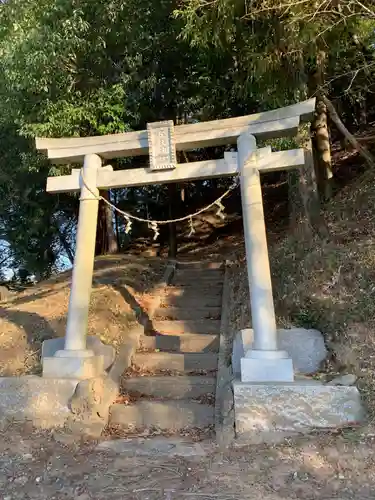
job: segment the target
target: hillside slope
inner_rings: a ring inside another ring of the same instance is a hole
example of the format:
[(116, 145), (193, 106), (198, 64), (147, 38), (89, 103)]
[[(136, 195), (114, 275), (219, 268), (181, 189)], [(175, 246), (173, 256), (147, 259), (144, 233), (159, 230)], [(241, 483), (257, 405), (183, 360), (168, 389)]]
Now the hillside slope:
[[(0, 375), (5, 376), (27, 373), (39, 373), (41, 369), (40, 360), (41, 342), (46, 339), (64, 335), (66, 326), (71, 276), (71, 272), (65, 272), (5, 301), (0, 303)], [(121, 343), (130, 323), (146, 310), (149, 295), (152, 291), (154, 285), (162, 275), (165, 265), (163, 260), (155, 258), (145, 258), (130, 256), (110, 256), (96, 259), (95, 265), (93, 291), (91, 298), (88, 330), (89, 334), (99, 336), (103, 342), (112, 344), (116, 347)]]

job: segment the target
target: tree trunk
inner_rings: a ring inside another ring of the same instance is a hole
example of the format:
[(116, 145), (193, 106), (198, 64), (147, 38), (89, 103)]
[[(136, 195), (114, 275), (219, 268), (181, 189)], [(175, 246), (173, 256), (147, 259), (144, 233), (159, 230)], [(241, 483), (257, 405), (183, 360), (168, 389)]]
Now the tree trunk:
[(106, 226), (105, 228), (106, 221), (106, 217), (104, 203), (101, 199), (99, 203), (97, 225), (97, 229), (95, 247), (95, 255), (104, 255), (106, 252)]
[[(168, 190), (169, 198), (168, 202), (169, 206), (169, 220), (177, 217), (179, 205), (177, 185), (175, 184), (168, 184)], [(178, 250), (177, 237), (177, 229), (175, 223), (169, 223), (169, 250), (168, 254), (169, 258), (176, 259)]]
[[(288, 196), (290, 225), (293, 231), (297, 231), (302, 232), (310, 238), (312, 235), (312, 228), (309, 222), (309, 216), (306, 212), (308, 206), (307, 199), (306, 186), (313, 182), (312, 174), (305, 166), (305, 169), (292, 170), (288, 172)], [(308, 99), (308, 79), (303, 54), (300, 53), (298, 57), (298, 72), (296, 76), (299, 90), (300, 99)], [(301, 127), (299, 131), (298, 141), (303, 148), (310, 137), (307, 130)], [(304, 141), (300, 140), (304, 136)], [(309, 181), (309, 176), (312, 179)], [(287, 58), (284, 63), (285, 66)]]
[(319, 191), (323, 199), (328, 200), (332, 195), (332, 164), (329, 131), (327, 117), (327, 109), (326, 105), (322, 99), (318, 98), (317, 101), (314, 119), (311, 125), (311, 129), (313, 133), (313, 150), (315, 159), (317, 183)]
[(327, 58), (326, 50), (320, 49), (316, 55), (316, 65), (313, 72), (309, 73), (308, 86), (310, 95), (317, 95), (316, 107), (315, 111), (314, 118), (311, 124), (313, 156), (319, 193), (323, 199), (330, 199), (332, 192), (332, 166), (329, 131), (327, 119), (327, 109), (325, 104), (319, 95), (320, 89), (324, 87)]
[(74, 255), (68, 242), (66, 238), (64, 233), (58, 228), (57, 227), (58, 234), (61, 244), (64, 249), (67, 256), (72, 265), (74, 264)]
[[(99, 204), (99, 209), (97, 225), (96, 250), (95, 251), (96, 255), (114, 254), (118, 252), (118, 246), (116, 237), (114, 229), (112, 210), (105, 202), (101, 200)], [(109, 191), (104, 191), (99, 194), (109, 201)]]
[(303, 214), (304, 210), (303, 207), (302, 198), (300, 194), (300, 174), (298, 170), (293, 170), (288, 172), (288, 189), (289, 221), (291, 229), (293, 232), (298, 229), (303, 222)]
[(320, 204), (316, 181), (311, 141), (307, 129), (302, 129), (297, 139), (300, 147), (305, 150), (305, 165), (297, 170), (291, 172), (288, 177), (289, 187), (290, 222), (293, 230), (300, 232), (306, 237), (310, 238), (314, 234), (318, 234), (322, 237), (327, 236), (328, 230), (320, 211)]
[[(296, 170), (288, 172), (288, 184), (289, 206), (290, 222), (292, 230), (300, 232), (305, 236), (312, 237), (314, 232), (320, 232), (319, 228), (324, 225), (320, 216), (320, 203), (316, 180), (312, 151), (310, 132), (306, 126), (300, 126), (297, 138), (298, 145), (305, 150), (305, 166)], [(299, 70), (299, 87), (301, 99), (307, 99), (308, 95), (308, 80), (306, 72), (305, 62), (301, 53), (298, 60)]]
[(301, 191), (303, 195), (303, 204), (309, 227), (313, 233), (317, 234), (321, 237), (328, 237), (328, 228), (321, 213), (319, 196), (315, 174), (312, 144), (311, 139), (304, 145), (305, 157), (305, 164), (301, 171), (301, 177), (304, 181), (304, 185)]
[(360, 110), (360, 121), (359, 119), (360, 126), (364, 127), (367, 126), (367, 107), (366, 96), (361, 96), (359, 104)]
[(341, 120), (335, 108), (329, 99), (324, 95), (322, 95), (322, 99), (326, 106), (331, 120), (336, 126), (340, 133), (342, 133), (347, 141), (352, 145), (354, 149), (358, 151), (361, 156), (366, 160), (367, 164), (371, 167), (375, 167), (375, 160), (366, 148), (360, 144), (357, 140), (349, 131)]
[(117, 211), (115, 214), (115, 221), (116, 239), (118, 251), (121, 251), (120, 231), (119, 228), (119, 217)]
[[(107, 254), (113, 254), (118, 253), (118, 245), (114, 226), (113, 209), (109, 205), (105, 204), (106, 222), (106, 228), (107, 250)], [(110, 202), (110, 191), (104, 191), (102, 195), (105, 198)]]
[[(114, 223), (115, 231), (117, 246), (118, 251), (121, 251), (120, 229), (119, 220), (119, 215), (117, 211), (114, 211)], [(115, 192), (114, 199), (114, 203), (117, 207), (118, 199), (117, 192), (116, 194)]]
[(168, 245), (168, 252), (169, 250), (169, 236), (170, 234), (169, 225), (164, 224), (159, 226), (159, 236), (158, 241), (159, 243), (159, 247), (157, 251), (157, 256), (162, 257), (164, 248)]

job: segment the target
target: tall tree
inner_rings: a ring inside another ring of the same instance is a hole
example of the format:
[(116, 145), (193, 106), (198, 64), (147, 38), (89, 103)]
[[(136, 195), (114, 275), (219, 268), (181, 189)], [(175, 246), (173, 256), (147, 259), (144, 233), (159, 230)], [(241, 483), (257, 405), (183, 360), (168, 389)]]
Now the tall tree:
[[(242, 87), (242, 94), (257, 100), (257, 108), (280, 106), (315, 95), (318, 99), (317, 114), (314, 124), (314, 142), (317, 152), (317, 176), (323, 192), (327, 193), (327, 182), (331, 176), (329, 137), (326, 109), (322, 95), (329, 92), (335, 97), (340, 98), (337, 88), (348, 82), (345, 88), (346, 97), (351, 94), (354, 86), (360, 85), (362, 99), (366, 99), (365, 94), (370, 95), (372, 91), (363, 84), (363, 79), (367, 80), (368, 85), (374, 86), (369, 77), (375, 75), (375, 65), (368, 58), (358, 57), (358, 44), (374, 55), (375, 11), (362, 2), (318, 2), (307, 0), (299, 2), (267, 0), (256, 0), (250, 4), (244, 1), (229, 0), (216, 0), (212, 2), (201, 0), (184, 0), (175, 14), (186, 22), (182, 33), (193, 45), (231, 52), (240, 70), (236, 73)], [(292, 189), (306, 185), (306, 179), (302, 182), (297, 178), (305, 174), (301, 172), (290, 174), (290, 185)], [(291, 192), (291, 198), (295, 200), (295, 193)], [(358, 96), (358, 86), (355, 95)]]
[[(0, 82), (0, 109), (7, 120), (16, 122), (20, 133), (26, 137), (43, 136), (78, 136), (114, 133), (145, 127), (147, 121), (170, 119), (181, 122), (200, 114), (202, 97), (198, 87), (208, 79), (202, 54), (190, 49), (189, 44), (179, 38), (182, 23), (171, 16), (177, 2), (170, 0), (160, 2), (115, 0), (111, 2), (82, 0), (43, 0), (12, 0), (0, 6), (0, 70), (3, 76)], [(106, 205), (101, 204), (98, 222), (98, 254), (116, 250), (116, 242), (113, 237), (113, 216)], [(101, 193), (108, 198), (109, 193)]]

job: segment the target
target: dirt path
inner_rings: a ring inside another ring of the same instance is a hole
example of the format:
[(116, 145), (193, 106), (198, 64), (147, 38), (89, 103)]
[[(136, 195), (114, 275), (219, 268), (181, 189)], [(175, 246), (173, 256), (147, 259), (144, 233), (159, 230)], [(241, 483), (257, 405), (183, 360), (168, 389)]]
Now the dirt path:
[(56, 441), (52, 435), (33, 433), (26, 428), (12, 428), (2, 433), (0, 440), (0, 500), (30, 499), (47, 500), (73, 499), (78, 500), (128, 499), (133, 500), (177, 500), (192, 499), (243, 500), (318, 499), (365, 500), (374, 498), (375, 476), (375, 451), (371, 437), (361, 438), (360, 434), (347, 434), (343, 436), (317, 436), (273, 447), (250, 447), (221, 453), (212, 447), (206, 448), (207, 455), (203, 457), (132, 457), (106, 452), (98, 452), (94, 442), (76, 444), (71, 442)]

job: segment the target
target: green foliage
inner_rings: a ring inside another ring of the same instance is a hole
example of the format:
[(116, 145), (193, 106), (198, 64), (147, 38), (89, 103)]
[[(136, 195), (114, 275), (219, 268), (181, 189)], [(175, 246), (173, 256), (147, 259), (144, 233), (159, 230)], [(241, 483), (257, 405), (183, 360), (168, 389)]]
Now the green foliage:
[[(297, 2), (281, 2), (273, 0), (256, 0), (251, 3), (235, 0), (216, 0), (209, 2), (202, 0), (184, 0), (179, 8), (174, 11), (175, 16), (184, 21), (183, 37), (194, 45), (232, 53), (243, 73), (242, 82), (249, 95), (256, 97), (268, 106), (283, 105), (288, 102), (305, 98), (316, 90), (317, 85), (324, 85), (325, 90), (337, 95), (344, 93), (358, 99), (358, 92), (364, 100), (373, 87), (375, 68), (374, 48), (375, 26), (375, 13), (363, 3), (339, 2), (327, 8), (325, 2), (317, 3), (312, 0)], [(321, 70), (325, 81), (314, 81)], [(367, 61), (363, 51), (367, 52)]]
[[(77, 212), (77, 198), (73, 196), (50, 196), (45, 193), (45, 180), (48, 174), (66, 173), (67, 167), (51, 166), (33, 149), (34, 136), (79, 136), (109, 134), (144, 128), (148, 121), (171, 119), (178, 123), (239, 115), (284, 105), (314, 94), (321, 85), (345, 106), (344, 117), (353, 124), (363, 111), (373, 107), (375, 19), (364, 3), (340, 2), (329, 12), (322, 10), (311, 0), (284, 4), (270, 0), (256, 0), (252, 3), (236, 0), (183, 0), (109, 0), (10, 0), (0, 3), (0, 228), (2, 238), (10, 244), (14, 266), (25, 266), (29, 271), (47, 275), (55, 269), (62, 254), (74, 246), (74, 228)], [(116, 201), (120, 206), (138, 213), (167, 217), (168, 196), (164, 188), (149, 187), (144, 189), (122, 190), (116, 193)], [(217, 186), (216, 182), (190, 188), (190, 198), (201, 201)], [(189, 160), (205, 158), (205, 152), (189, 152)], [(113, 167), (129, 166), (130, 161), (117, 161)], [(143, 164), (136, 160), (130, 166)]]
[[(62, 240), (72, 247), (77, 206), (76, 197), (45, 195), (45, 182), (49, 168), (52, 175), (66, 173), (66, 167), (55, 166), (51, 169), (33, 150), (32, 141), (35, 136), (79, 136), (115, 133), (143, 127), (149, 121), (167, 118), (183, 121), (201, 110), (199, 87), (209, 82), (201, 54), (189, 49), (189, 44), (178, 38), (181, 24), (170, 16), (176, 4), (169, 0), (151, 3), (145, 0), (124, 2), (120, 0), (102, 2), (57, 0), (10, 0), (0, 4), (0, 120), (2, 146), (6, 153), (0, 160), (0, 168), (6, 180), (3, 195), (4, 207), (0, 215), (1, 222), (5, 229), (4, 237), (11, 245), (15, 265), (25, 265), (32, 271), (50, 273), (56, 266), (58, 256), (62, 250)], [(138, 204), (142, 205), (142, 193), (138, 190), (139, 196), (133, 200), (133, 208), (139, 210)], [(16, 199), (16, 208), (8, 209), (10, 201), (13, 207)], [(22, 137), (31, 138), (27, 142)]]
[(58, 208), (59, 200), (48, 195), (45, 190), (45, 182), (49, 168), (48, 162), (44, 158), (33, 151), (28, 140), (19, 137), (14, 127), (9, 128), (0, 128), (0, 156), (1, 160), (0, 179), (0, 236), (3, 241), (7, 241), (10, 249), (9, 258), (5, 265), (15, 268), (23, 267), (39, 277), (47, 276), (56, 269), (60, 252), (59, 226), (55, 219), (59, 209), (63, 220), (71, 218), (70, 205), (65, 203), (65, 212)]

